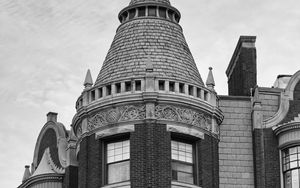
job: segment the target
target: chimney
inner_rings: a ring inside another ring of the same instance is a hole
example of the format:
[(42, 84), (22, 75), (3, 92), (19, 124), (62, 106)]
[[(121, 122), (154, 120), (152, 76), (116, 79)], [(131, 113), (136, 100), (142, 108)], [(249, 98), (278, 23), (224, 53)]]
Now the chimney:
[(255, 43), (257, 38), (254, 36), (241, 36), (238, 42), (235, 50), (228, 67), (226, 71), (226, 74), (228, 78), (228, 87), (229, 95), (234, 96), (250, 96), (250, 89), (255, 87), (257, 84), (257, 73), (256, 50)]
[(47, 122), (52, 121), (53, 122), (57, 122), (57, 117), (58, 113), (53, 112), (49, 112), (47, 115)]

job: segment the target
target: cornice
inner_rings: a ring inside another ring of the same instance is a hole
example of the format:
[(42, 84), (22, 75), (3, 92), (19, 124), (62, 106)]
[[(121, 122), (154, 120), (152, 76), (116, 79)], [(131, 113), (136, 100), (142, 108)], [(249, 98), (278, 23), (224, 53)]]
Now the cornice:
[(300, 129), (300, 122), (289, 122), (291, 123), (287, 123), (280, 125), (277, 126), (272, 128), (275, 134), (278, 135), (279, 135), (285, 132), (292, 131), (298, 129)]
[(40, 175), (32, 177), (28, 179), (19, 186), (18, 188), (26, 188), (33, 185), (38, 184), (50, 182), (61, 182), (62, 184), (63, 180), (64, 174), (42, 174), (44, 175)]

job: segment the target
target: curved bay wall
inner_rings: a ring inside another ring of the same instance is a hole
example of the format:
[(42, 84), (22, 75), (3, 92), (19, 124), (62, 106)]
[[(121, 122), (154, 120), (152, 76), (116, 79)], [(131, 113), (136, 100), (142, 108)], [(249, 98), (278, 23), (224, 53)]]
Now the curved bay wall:
[[(167, 130), (167, 125), (158, 123), (154, 120), (147, 120), (142, 123), (134, 125), (134, 131), (126, 134), (119, 135), (119, 137), (125, 137), (130, 139), (130, 180), (129, 184), (132, 188), (145, 187), (159, 187), (170, 188), (172, 184), (171, 169), (171, 139), (174, 137), (185, 137), (188, 135), (175, 134)], [(109, 137), (101, 138), (97, 138), (96, 133), (83, 138), (80, 144), (80, 150), (78, 154), (79, 166), (79, 180), (81, 188), (97, 188), (105, 186), (104, 163), (103, 147)], [(218, 188), (219, 184), (218, 180), (219, 176), (218, 172), (219, 168), (218, 147), (218, 139), (208, 135), (205, 135), (203, 139), (195, 137), (187, 137), (194, 142), (197, 152), (196, 159), (197, 167), (196, 177), (197, 175), (196, 185), (190, 187), (214, 188)], [(129, 186), (126, 183), (124, 187)]]

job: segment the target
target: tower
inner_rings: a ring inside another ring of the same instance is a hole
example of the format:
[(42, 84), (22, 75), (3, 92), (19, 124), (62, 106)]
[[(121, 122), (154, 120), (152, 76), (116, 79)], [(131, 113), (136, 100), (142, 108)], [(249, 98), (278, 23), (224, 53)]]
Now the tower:
[(207, 83), (209, 87), (204, 85), (179, 24), (181, 16), (179, 11), (166, 0), (132, 0), (129, 5), (120, 12), (118, 17), (121, 23), (117, 30), (116, 34), (94, 85), (88, 71), (85, 83), (85, 89), (79, 97), (76, 104), (77, 113), (74, 117), (72, 125), (78, 139), (77, 144), (78, 171), (80, 175), (78, 180), (80, 188), (105, 187), (154, 187), (158, 188), (177, 187), (218, 187), (218, 150), (219, 126), (223, 117), (218, 107), (218, 98), (213, 88), (214, 84), (211, 71)]

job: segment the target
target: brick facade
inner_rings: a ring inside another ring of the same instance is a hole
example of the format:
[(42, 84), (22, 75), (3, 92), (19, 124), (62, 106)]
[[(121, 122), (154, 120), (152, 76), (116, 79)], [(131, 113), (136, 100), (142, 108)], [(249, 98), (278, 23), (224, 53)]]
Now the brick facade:
[(64, 182), (63, 183), (63, 188), (78, 188), (78, 167), (74, 166), (68, 166), (65, 170)]
[(201, 178), (200, 179), (199, 185), (203, 188), (219, 188), (219, 166), (218, 143), (219, 141), (215, 138), (205, 135), (205, 138), (197, 143), (197, 145), (199, 152), (199, 160), (198, 158), (199, 164), (199, 174)]
[(230, 96), (250, 96), (250, 89), (255, 87), (257, 83), (257, 74), (256, 53), (256, 49), (254, 45), (255, 37), (245, 37), (241, 36), (236, 49), (233, 55), (230, 63), (226, 73), (228, 77), (228, 92)]
[(92, 136), (86, 137), (84, 138), (80, 144), (80, 150), (78, 159), (79, 163), (78, 174), (79, 172), (79, 177), (78, 179), (79, 183), (79, 188), (98, 188), (102, 186), (104, 184), (103, 179), (103, 172), (102, 174), (103, 167), (102, 163), (103, 164), (102, 160), (103, 156), (102, 148), (102, 144), (101, 140), (95, 140), (95, 135), (90, 135)]
[(170, 132), (166, 132), (166, 125), (162, 125), (151, 121), (149, 121), (144, 124), (139, 124), (135, 126), (135, 132), (131, 133), (130, 139), (131, 143), (131, 187), (134, 188), (150, 187), (165, 188), (171, 187), (171, 137)]
[(278, 141), (276, 137), (271, 128), (267, 129), (255, 129), (253, 133), (254, 146), (255, 180), (255, 188), (280, 188), (280, 162), (278, 145)]

